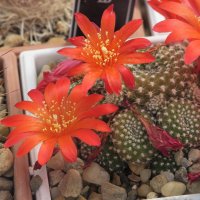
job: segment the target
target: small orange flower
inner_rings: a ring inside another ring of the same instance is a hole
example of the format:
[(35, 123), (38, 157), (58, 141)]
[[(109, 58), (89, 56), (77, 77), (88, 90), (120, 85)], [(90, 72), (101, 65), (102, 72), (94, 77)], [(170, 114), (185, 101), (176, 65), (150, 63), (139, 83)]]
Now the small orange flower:
[(94, 117), (98, 118), (99, 116), (111, 113), (117, 110), (117, 106), (110, 104), (105, 104), (94, 106), (97, 103), (102, 99), (103, 95), (94, 94), (86, 96), (81, 89), (81, 85), (75, 86), (69, 95), (68, 94), (70, 83), (69, 78), (61, 78), (55, 84), (51, 83), (45, 88), (45, 93), (44, 95), (36, 89), (31, 90), (28, 94), (33, 101), (23, 101), (16, 104), (15, 107), (26, 110), (36, 116), (36, 117), (25, 115), (15, 115), (7, 117), (1, 121), (2, 124), (9, 127), (16, 127), (9, 135), (4, 147), (7, 148), (17, 143), (22, 140), (26, 139), (19, 148), (17, 154), (17, 158), (26, 154), (37, 145), (42, 142), (43, 143), (39, 151), (38, 159), (39, 165), (43, 165), (50, 159), (56, 142), (60, 147), (64, 159), (68, 162), (76, 162), (77, 154), (77, 149), (71, 137), (76, 137), (89, 145), (98, 146), (100, 145), (100, 140), (98, 135), (90, 129), (106, 132), (110, 132), (111, 130), (107, 124), (99, 119), (95, 119)]
[(101, 21), (101, 29), (95, 24), (90, 22), (88, 18), (82, 14), (78, 13), (75, 13), (75, 18), (77, 23), (87, 39), (83, 37), (74, 37), (68, 40), (72, 42), (72, 44), (78, 46), (75, 48), (64, 48), (58, 51), (60, 54), (71, 57), (78, 60), (85, 62), (69, 69), (66, 76), (69, 76), (87, 73), (84, 78), (82, 84), (83, 93), (92, 87), (97, 79), (100, 78), (105, 82), (105, 87), (107, 91), (111, 94), (120, 94), (121, 88), (122, 87), (121, 78), (122, 77), (125, 83), (129, 88), (134, 89), (135, 86), (134, 77), (130, 70), (123, 64), (130, 64), (147, 63), (152, 62), (156, 59), (150, 54), (145, 52), (136, 52), (136, 50), (146, 48), (152, 44), (146, 39), (142, 38), (138, 39), (134, 39), (126, 41), (142, 24), (142, 20), (133, 20), (129, 22), (125, 25), (118, 31), (114, 33), (115, 23), (115, 14), (113, 10), (113, 4), (104, 11)]
[[(163, 3), (163, 4), (159, 6), (159, 8), (168, 12), (174, 13), (176, 15), (180, 17), (180, 19), (168, 19), (158, 23), (153, 27), (153, 31), (160, 32), (171, 32), (167, 38), (165, 42), (166, 43), (181, 41), (185, 39), (186, 39), (191, 43), (187, 46), (184, 59), (186, 64), (189, 64), (193, 62), (200, 57), (200, 1), (198, 0), (181, 0), (182, 3), (170, 2)], [(198, 67), (200, 71), (200, 66), (198, 63)]]

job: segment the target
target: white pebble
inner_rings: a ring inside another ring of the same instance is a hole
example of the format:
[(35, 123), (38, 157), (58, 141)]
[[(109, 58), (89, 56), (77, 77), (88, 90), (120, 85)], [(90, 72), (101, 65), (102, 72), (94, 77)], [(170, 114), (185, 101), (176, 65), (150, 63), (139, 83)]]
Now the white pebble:
[(147, 199), (151, 199), (158, 198), (158, 197), (157, 193), (153, 192), (151, 192), (147, 195)]
[(166, 197), (173, 196), (178, 196), (184, 194), (184, 193), (186, 190), (186, 185), (180, 182), (174, 181), (170, 182), (169, 182), (162, 187), (161, 190), (162, 195)]
[(149, 179), (151, 176), (151, 170), (149, 169), (145, 169), (141, 171), (140, 176), (142, 182), (146, 182), (148, 179), (149, 181)]

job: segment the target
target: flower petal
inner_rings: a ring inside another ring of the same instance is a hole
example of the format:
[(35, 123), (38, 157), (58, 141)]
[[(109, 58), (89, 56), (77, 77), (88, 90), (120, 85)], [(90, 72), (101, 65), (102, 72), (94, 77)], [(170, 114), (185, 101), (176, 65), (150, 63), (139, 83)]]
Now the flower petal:
[(185, 55), (184, 59), (186, 64), (189, 64), (195, 61), (200, 55), (200, 40), (195, 40), (190, 43), (189, 44), (186, 49), (185, 54)]
[(103, 95), (97, 94), (92, 94), (90, 95), (89, 95), (78, 102), (76, 106), (76, 111), (73, 113), (77, 114), (79, 113), (87, 110), (96, 104), (97, 104), (101, 99), (102, 101)]
[(91, 118), (87, 118), (80, 120), (73, 129), (73, 130), (70, 131), (74, 131), (80, 129), (93, 129), (98, 131), (107, 132), (111, 132), (111, 130), (109, 126), (104, 122), (102, 120)]
[(144, 20), (138, 19), (134, 20), (133, 20), (124, 25), (117, 33), (115, 36), (115, 37), (112, 42), (111, 45), (110, 49), (114, 49), (119, 47), (117, 46), (123, 44), (126, 40), (127, 39), (142, 25), (143, 21)]
[(40, 120), (38, 118), (26, 115), (22, 115), (24, 114), (20, 115), (17, 115), (9, 116), (1, 120), (1, 124), (3, 124), (5, 126), (11, 127), (15, 127), (23, 125), (23, 124), (28, 122), (28, 123), (32, 124), (33, 122), (33, 124), (40, 123)]
[(70, 69), (73, 67), (82, 63), (82, 61), (76, 60), (72, 58), (70, 58), (66, 59), (65, 61), (63, 61), (56, 66), (56, 68), (54, 68), (52, 72), (53, 76), (56, 76), (65, 77), (69, 70)]
[(186, 39), (200, 39), (200, 33), (197, 31), (189, 29), (180, 29), (173, 31), (167, 38), (165, 42), (166, 44), (168, 43), (180, 41)]
[(58, 95), (58, 104), (60, 105), (64, 97), (64, 101), (68, 100), (67, 99), (67, 97), (70, 85), (70, 80), (67, 78), (61, 78), (55, 83), (57, 84), (55, 84)]
[(78, 138), (85, 143), (92, 146), (99, 146), (101, 144), (99, 136), (91, 130), (89, 129), (81, 129), (74, 131), (71, 133), (69, 134), (73, 137), (77, 137)]
[(10, 138), (5, 142), (4, 147), (7, 148), (8, 148), (17, 143), (33, 135), (35, 135), (39, 133), (37, 132), (23, 132), (23, 133), (15, 135)]
[(67, 75), (70, 76), (81, 74), (87, 73), (92, 70), (94, 70), (94, 69), (99, 67), (99, 66), (92, 63), (82, 63), (84, 64), (80, 64), (76, 66), (75, 66), (68, 71)]
[(124, 55), (119, 55), (117, 63), (120, 64), (132, 64), (147, 63), (153, 62), (155, 59), (151, 54), (143, 52), (133, 52), (135, 53), (131, 53)]
[(47, 110), (50, 110), (51, 107), (54, 106), (54, 110), (58, 111), (57, 110), (58, 104), (55, 104), (55, 102), (58, 102), (58, 95), (55, 84), (51, 83), (49, 83), (45, 89), (45, 94), (44, 92), (45, 100), (45, 101), (47, 105)]
[(99, 70), (95, 70), (94, 72), (94, 70), (87, 73), (83, 79), (81, 86), (82, 84), (82, 91), (84, 94), (88, 92), (89, 89), (93, 86), (97, 79), (101, 76), (102, 72), (102, 71), (100, 68)]
[(98, 118), (100, 116), (112, 113), (118, 110), (118, 106), (117, 106), (113, 104), (100, 104), (102, 105), (98, 105), (91, 108), (83, 113), (82, 112), (82, 116), (93, 117)]
[(117, 65), (116, 67), (121, 75), (125, 83), (130, 89), (134, 89), (135, 87), (134, 75), (132, 73), (126, 66), (122, 65)]
[(108, 82), (110, 87), (115, 94), (120, 95), (121, 88), (122, 88), (121, 78), (120, 74), (117, 69), (113, 67), (110, 67), (105, 69), (106, 77), (106, 78)]
[(101, 38), (104, 43), (107, 39), (111, 42), (112, 42), (113, 34), (114, 34), (115, 24), (115, 12), (113, 10), (114, 5), (113, 4), (109, 6), (104, 12), (102, 16), (101, 23)]
[(67, 48), (63, 48), (57, 51), (57, 53), (61, 54), (62, 55), (71, 57), (71, 58), (79, 60), (85, 62), (91, 62), (91, 58), (87, 56), (84, 56), (83, 53), (84, 52), (83, 47), (77, 47), (75, 48), (69, 47)]
[(11, 132), (7, 137), (7, 139), (13, 136), (20, 134), (31, 132), (43, 132), (41, 131), (45, 128), (43, 124), (41, 123), (29, 124), (31, 123), (25, 123), (22, 125), (17, 127), (13, 130)]
[(38, 155), (38, 163), (42, 166), (46, 164), (49, 160), (51, 157), (55, 146), (57, 142), (57, 138), (54, 138), (44, 141), (40, 148)]
[(37, 145), (46, 140), (50, 139), (51, 137), (50, 135), (46, 134), (38, 133), (40, 134), (36, 134), (29, 137), (22, 143), (18, 150), (16, 157), (18, 157), (22, 156), (26, 154), (31, 150)]
[(168, 14), (163, 10), (158, 7), (160, 4), (161, 3), (157, 3), (152, 1), (147, 1), (147, 2), (151, 7), (162, 15), (167, 19), (169, 18)]
[(156, 32), (160, 32), (158, 33), (165, 32), (169, 32), (174, 31), (178, 29), (191, 29), (195, 30), (195, 28), (189, 24), (179, 20), (175, 19), (167, 19), (169, 20), (165, 20), (158, 23), (154, 26), (152, 30)]
[(105, 84), (105, 88), (108, 93), (113, 94), (113, 92), (110, 86), (109, 85), (108, 81), (105, 75), (105, 72), (103, 72), (103, 73), (100, 78), (101, 78), (102, 82), (103, 80)]
[(174, 2), (167, 2), (162, 4), (158, 7), (165, 10), (169, 12), (171, 12), (181, 17), (187, 21), (193, 26), (199, 30), (200, 32), (200, 26), (198, 20), (195, 16), (195, 15), (192, 10), (191, 10), (182, 4)]
[(72, 136), (66, 135), (65, 136), (58, 138), (58, 143), (60, 147), (61, 152), (64, 158), (67, 162), (76, 162), (77, 158), (77, 150), (75, 145), (71, 137)]
[(86, 45), (85, 38), (86, 37), (80, 36), (76, 37), (73, 37), (67, 40), (67, 41), (72, 43), (73, 45), (78, 46), (84, 47)]
[(42, 107), (44, 107), (44, 104), (42, 103), (45, 99), (43, 94), (39, 91), (36, 89), (32, 89), (32, 90), (28, 92), (28, 96), (32, 99), (32, 101), (36, 103)]
[(91, 22), (95, 28), (98, 34), (99, 32), (100, 34), (100, 29), (98, 25), (93, 22)]
[(133, 39), (129, 40), (122, 44), (121, 49), (120, 47), (119, 53), (122, 54), (133, 52), (139, 49), (144, 49), (151, 45), (151, 42), (148, 40), (144, 38), (139, 38), (137, 39)]
[(199, 4), (200, 7), (200, 4), (198, 0), (197, 1), (193, 0), (181, 0), (181, 3), (194, 12), (195, 15), (199, 16), (200, 11), (199, 13), (198, 8), (197, 4)]
[(77, 103), (86, 96), (87, 93), (83, 94), (82, 90), (82, 86), (80, 85), (78, 85), (74, 87), (70, 93), (68, 97), (68, 101), (74, 102)]
[[(39, 115), (41, 113), (41, 109), (44, 107), (42, 107), (36, 103), (35, 102), (27, 101), (22, 101), (17, 103), (16, 103), (15, 107), (19, 109), (25, 110), (33, 114), (34, 115)], [(49, 114), (45, 115), (48, 116), (48, 115)]]
[(91, 43), (93, 46), (97, 48), (97, 44), (99, 41), (97, 34), (97, 32), (94, 26), (86, 16), (80, 13), (74, 13), (75, 17), (75, 19), (79, 27), (83, 33)]

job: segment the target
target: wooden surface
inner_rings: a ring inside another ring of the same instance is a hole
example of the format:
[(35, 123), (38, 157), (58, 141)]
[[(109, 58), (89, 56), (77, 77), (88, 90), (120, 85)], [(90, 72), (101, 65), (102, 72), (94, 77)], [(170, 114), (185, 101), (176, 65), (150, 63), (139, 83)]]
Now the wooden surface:
[[(12, 52), (9, 52), (0, 58), (3, 62), (3, 66), (0, 66), (0, 67), (4, 69), (4, 81), (6, 93), (6, 101), (8, 108), (8, 113), (11, 115), (19, 114), (23, 114), (23, 111), (14, 107), (16, 103), (21, 101), (21, 92), (20, 88), (18, 72), (17, 59), (16, 55)], [(29, 183), (30, 185), (29, 164), (28, 159), (28, 155), (26, 155), (22, 157), (16, 158), (15, 156), (19, 147), (22, 143), (20, 142), (18, 143), (12, 147), (12, 151), (14, 156), (14, 184), (15, 200), (32, 200), (32, 197), (30, 188)]]
[[(136, 0), (135, 3), (135, 5), (133, 15), (133, 19), (142, 19), (142, 17), (140, 9), (139, 0)], [(145, 34), (143, 25), (139, 26), (141, 27), (129, 38), (141, 37), (145, 37)]]
[(14, 53), (17, 57), (18, 59), (19, 54), (24, 51), (35, 50), (48, 48), (61, 47), (69, 45), (69, 42), (65, 42), (67, 43), (63, 43), (49, 44), (34, 45), (32, 46), (24, 46), (18, 47), (8, 48), (0, 49), (0, 55), (4, 54), (5, 52), (10, 51)]

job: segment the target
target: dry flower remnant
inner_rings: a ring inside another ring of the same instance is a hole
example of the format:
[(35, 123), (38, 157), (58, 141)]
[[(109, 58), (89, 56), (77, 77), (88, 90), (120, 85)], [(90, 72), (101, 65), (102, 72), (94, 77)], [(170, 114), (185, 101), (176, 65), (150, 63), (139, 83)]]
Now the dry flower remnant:
[[(58, 79), (62, 77), (66, 77), (67, 76), (67, 72), (70, 68), (75, 66), (83, 62), (70, 58), (64, 61), (63, 61), (56, 66), (56, 68), (51, 71), (53, 72), (43, 72), (43, 78), (37, 86), (37, 88), (36, 89), (43, 93), (45, 89), (46, 86), (51, 82), (55, 83)], [(71, 81), (72, 83), (72, 80)]]
[(98, 119), (94, 119), (102, 115), (108, 114), (116, 111), (118, 107), (112, 104), (105, 104), (94, 106), (97, 103), (102, 99), (103, 95), (94, 94), (86, 96), (81, 89), (81, 85), (75, 86), (69, 95), (68, 94), (70, 84), (70, 80), (67, 78), (61, 78), (55, 84), (51, 83), (46, 87), (44, 95), (36, 89), (31, 90), (28, 94), (33, 101), (23, 101), (16, 104), (15, 106), (20, 109), (26, 110), (36, 116), (36, 117), (25, 115), (15, 115), (7, 117), (1, 121), (2, 124), (9, 127), (16, 127), (10, 134), (5, 144), (5, 149), (17, 143), (22, 140), (26, 139), (22, 144), (18, 150), (17, 157), (25, 155), (38, 144), (43, 142), (38, 155), (38, 164), (43, 165), (51, 158), (56, 142), (59, 145), (62, 155), (67, 162), (76, 162), (77, 154), (77, 150), (72, 138), (75, 137), (90, 145), (96, 146), (100, 145), (100, 140), (98, 135), (90, 129), (106, 132), (110, 132), (111, 130), (106, 123)]
[[(186, 64), (189, 64), (193, 62), (197, 59), (199, 59), (200, 53), (200, 47), (199, 49), (200, 43), (200, 1), (186, 0), (181, 0), (181, 3), (173, 2), (169, 1), (162, 4), (158, 7), (164, 11), (172, 13), (179, 17), (180, 18), (173, 18), (167, 19), (161, 22), (160, 22), (153, 27), (153, 31), (160, 32), (171, 32), (167, 38), (165, 42), (166, 43), (181, 41), (185, 39), (186, 39), (190, 42), (186, 50), (184, 59)], [(196, 68), (193, 72), (199, 73), (200, 69), (200, 62), (199, 60)]]
[(141, 122), (144, 126), (147, 132), (149, 140), (153, 145), (156, 149), (160, 150), (165, 156), (170, 156), (170, 155), (167, 150), (175, 150), (179, 149), (180, 150), (184, 145), (178, 139), (174, 139), (169, 136), (166, 131), (158, 127), (153, 125), (148, 121), (142, 117), (139, 113), (137, 113), (128, 101), (127, 99), (122, 103), (127, 107), (139, 118)]
[(104, 81), (106, 90), (111, 94), (115, 93), (119, 95), (122, 87), (121, 76), (128, 88), (134, 89), (135, 86), (134, 77), (130, 70), (123, 64), (130, 64), (147, 63), (152, 62), (156, 59), (152, 55), (146, 52), (135, 52), (139, 49), (144, 49), (152, 44), (145, 38), (134, 39), (126, 41), (142, 24), (142, 20), (133, 20), (129, 22), (125, 25), (118, 31), (114, 33), (115, 23), (115, 14), (113, 10), (113, 4), (104, 11), (101, 21), (101, 29), (95, 24), (90, 22), (87, 17), (80, 13), (75, 13), (75, 18), (77, 23), (84, 34), (87, 38), (81, 37), (74, 37), (68, 40), (78, 47), (74, 48), (64, 48), (58, 51), (60, 54), (71, 57), (75, 59), (83, 61), (84, 63), (71, 68), (67, 72), (67, 76), (69, 76), (86, 73), (82, 83), (83, 92), (88, 91), (94, 84), (98, 78)]
[(190, 181), (190, 185), (200, 179), (200, 170), (199, 172), (191, 173), (186, 175), (186, 177), (188, 177)]

